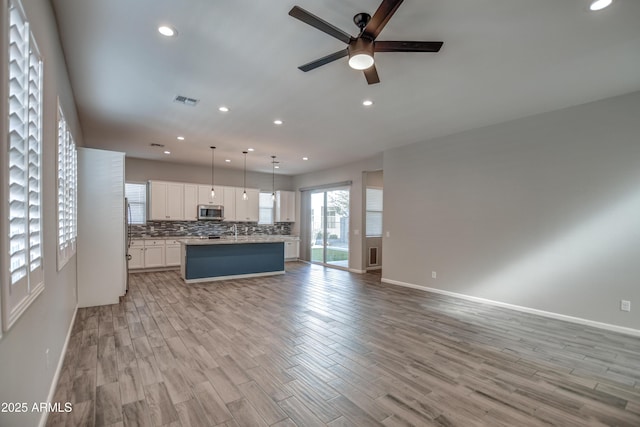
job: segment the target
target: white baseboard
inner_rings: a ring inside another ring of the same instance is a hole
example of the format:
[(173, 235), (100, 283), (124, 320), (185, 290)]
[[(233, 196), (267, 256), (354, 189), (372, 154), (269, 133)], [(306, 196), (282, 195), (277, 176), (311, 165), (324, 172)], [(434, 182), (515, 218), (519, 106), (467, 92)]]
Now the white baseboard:
[(380, 270), (382, 269), (382, 266), (369, 266), (371, 267), (367, 267), (367, 271), (371, 271)]
[[(60, 356), (48, 395), (47, 402), (51, 403), (53, 400), (66, 355), (67, 350), (73, 328), (75, 323), (76, 317), (78, 310), (78, 305), (76, 305), (70, 324), (67, 334)], [(49, 411), (43, 411), (38, 426), (41, 427), (45, 427), (48, 419)]]
[(539, 315), (544, 317), (556, 319), (589, 326), (601, 329), (625, 334), (640, 337), (640, 330), (590, 320), (531, 308), (467, 295), (414, 284), (385, 278), (380, 279), (385, 283), (426, 291), (449, 296), (456, 298), (468, 300), (511, 309), (527, 313)]
[(366, 273), (366, 270), (355, 269), (349, 268), (348, 271), (353, 273), (362, 274)]

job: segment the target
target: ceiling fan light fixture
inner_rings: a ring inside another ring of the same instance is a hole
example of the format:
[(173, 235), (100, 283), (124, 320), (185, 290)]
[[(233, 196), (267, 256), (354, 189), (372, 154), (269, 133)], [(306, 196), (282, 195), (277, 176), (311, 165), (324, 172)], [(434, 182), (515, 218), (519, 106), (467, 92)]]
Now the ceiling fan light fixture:
[(374, 65), (373, 50), (374, 46), (372, 41), (362, 38), (358, 38), (354, 43), (349, 45), (348, 49), (349, 55), (349, 60), (348, 62), (350, 67), (357, 70), (364, 70), (369, 68)]
[(613, 0), (593, 0), (588, 8), (592, 11), (598, 11), (603, 9), (609, 6), (613, 3)]

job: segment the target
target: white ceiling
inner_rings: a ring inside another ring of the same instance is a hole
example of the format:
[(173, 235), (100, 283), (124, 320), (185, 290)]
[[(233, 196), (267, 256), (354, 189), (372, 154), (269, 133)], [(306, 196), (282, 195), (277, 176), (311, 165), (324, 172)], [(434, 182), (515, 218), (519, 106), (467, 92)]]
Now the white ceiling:
[[(362, 73), (348, 68), (347, 57), (304, 74), (296, 67), (345, 47), (343, 43), (287, 15), (292, 6), (296, 4), (351, 34), (358, 34), (351, 17), (358, 12), (374, 13), (381, 0), (231, 0), (53, 0), (86, 146), (123, 151), (131, 157), (210, 165), (210, 145), (216, 145), (216, 164), (230, 157), (232, 166), (242, 167), (242, 151), (250, 146), (256, 150), (247, 157), (247, 169), (271, 172), (270, 155), (276, 155), (282, 166), (280, 173), (291, 175), (328, 168), (374, 155), (386, 149), (499, 122), (640, 90), (640, 0), (616, 0), (609, 9), (589, 13), (587, 0), (405, 0), (377, 39), (381, 40), (443, 40), (441, 53), (380, 53), (375, 56), (381, 84), (368, 86)], [(164, 38), (156, 30), (164, 22), (178, 29), (178, 38)], [(173, 102), (176, 94), (201, 99), (195, 108)], [(168, 157), (150, 143), (164, 144), (171, 153)], [(367, 109), (360, 104), (367, 97), (376, 102)], [(225, 114), (218, 112), (219, 105), (228, 105), (232, 110)], [(285, 120), (282, 126), (273, 125), (274, 118)], [(181, 134), (186, 141), (175, 140)]]

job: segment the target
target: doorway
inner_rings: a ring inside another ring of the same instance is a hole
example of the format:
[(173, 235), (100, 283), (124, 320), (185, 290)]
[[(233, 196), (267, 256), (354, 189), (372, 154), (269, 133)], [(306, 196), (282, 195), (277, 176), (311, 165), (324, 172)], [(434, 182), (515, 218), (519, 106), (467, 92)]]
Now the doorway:
[(310, 245), (310, 262), (347, 269), (349, 265), (349, 203), (350, 193), (348, 188), (337, 188), (335, 189), (317, 191), (311, 194), (310, 225), (311, 234), (309, 239)]

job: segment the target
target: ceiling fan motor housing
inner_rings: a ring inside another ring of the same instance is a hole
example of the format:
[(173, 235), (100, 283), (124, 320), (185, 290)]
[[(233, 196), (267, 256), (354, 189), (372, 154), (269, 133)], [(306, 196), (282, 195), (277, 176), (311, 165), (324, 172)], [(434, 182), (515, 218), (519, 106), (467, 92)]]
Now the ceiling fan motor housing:
[(369, 14), (365, 13), (359, 13), (353, 16), (353, 22), (357, 25), (360, 30), (363, 30), (368, 23), (370, 21), (371, 17)]

